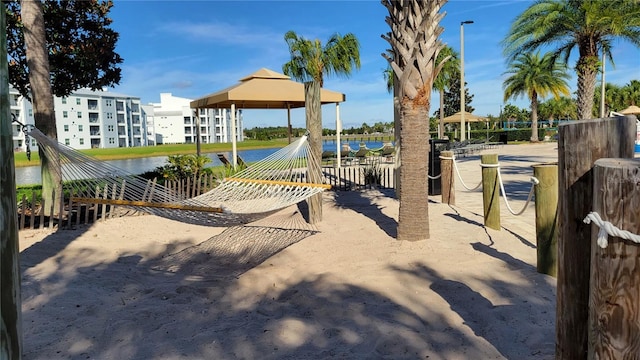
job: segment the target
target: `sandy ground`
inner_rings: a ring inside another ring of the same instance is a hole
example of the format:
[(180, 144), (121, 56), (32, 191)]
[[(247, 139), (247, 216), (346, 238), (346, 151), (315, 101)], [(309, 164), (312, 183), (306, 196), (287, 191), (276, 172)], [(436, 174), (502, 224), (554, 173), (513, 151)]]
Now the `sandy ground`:
[[(24, 359), (511, 359), (552, 359), (555, 345), (555, 278), (537, 273), (533, 205), (516, 218), (502, 205), (502, 230), (493, 230), (483, 227), (482, 193), (467, 191), (459, 182), (456, 188), (456, 206), (443, 205), (439, 196), (430, 196), (430, 240), (415, 242), (395, 241), (399, 205), (392, 192), (325, 192), (324, 220), (314, 228), (304, 223), (297, 207), (288, 208), (255, 224), (230, 228), (201, 227), (152, 216), (134, 216), (112, 219), (72, 230), (27, 230), (20, 233), (21, 251)], [(500, 154), (501, 172), (512, 208), (520, 210), (528, 193), (533, 163), (557, 161), (556, 144), (505, 146), (484, 152)], [(461, 177), (469, 187), (480, 182), (480, 161), (478, 155), (457, 159)]]

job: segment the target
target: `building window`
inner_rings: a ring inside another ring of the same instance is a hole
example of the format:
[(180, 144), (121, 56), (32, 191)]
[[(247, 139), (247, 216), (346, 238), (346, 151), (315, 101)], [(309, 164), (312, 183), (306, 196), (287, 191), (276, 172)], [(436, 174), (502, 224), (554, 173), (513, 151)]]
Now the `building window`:
[(113, 106), (113, 104), (112, 100), (106, 100), (106, 106), (110, 106), (109, 107)]
[(84, 138), (80, 138), (79, 140), (79, 144), (82, 145), (84, 145)]
[(64, 110), (66, 111), (63, 111), (63, 118), (68, 118), (68, 111)]
[(80, 98), (76, 98), (76, 103), (77, 105), (81, 105), (81, 99)]
[(70, 144), (70, 139), (66, 138), (65, 138), (64, 142), (65, 140), (65, 145), (69, 146)]
[(113, 119), (113, 113), (109, 112), (106, 113), (106, 118), (109, 119)]
[(114, 126), (112, 125), (108, 125), (108, 131), (112, 132), (113, 130), (114, 132)]
[(82, 118), (82, 113), (83, 112), (79, 111), (77, 113), (77, 118)]
[(109, 138), (109, 144), (115, 144), (115, 139), (113, 138)]
[(78, 125), (78, 131), (81, 132), (83, 131), (83, 125), (79, 124), (81, 125)]
[(61, 99), (61, 103), (63, 104), (67, 104), (67, 99), (68, 98), (64, 97), (62, 98)]
[(62, 126), (64, 127), (64, 131), (67, 132), (69, 131), (69, 125), (64, 124), (66, 125)]
[(31, 117), (33, 116), (33, 111), (34, 110), (30, 109), (28, 111), (28, 116)]

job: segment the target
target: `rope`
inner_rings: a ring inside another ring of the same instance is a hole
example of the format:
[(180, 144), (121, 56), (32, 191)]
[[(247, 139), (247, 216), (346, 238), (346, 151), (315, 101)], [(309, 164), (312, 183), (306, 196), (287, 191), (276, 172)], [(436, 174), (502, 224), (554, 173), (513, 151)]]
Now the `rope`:
[(480, 163), (481, 167), (486, 168), (495, 168), (498, 170), (497, 174), (500, 187), (501, 193), (504, 199), (506, 207), (512, 215), (518, 216), (522, 214), (527, 208), (533, 196), (535, 185), (539, 185), (539, 180), (534, 177), (530, 177), (530, 180), (532, 183), (527, 199), (523, 207), (520, 211), (516, 212), (511, 208), (501, 175), (500, 166), (499, 164), (484, 164)]
[(600, 216), (597, 212), (591, 212), (583, 219), (584, 223), (589, 224), (592, 222), (600, 228), (598, 235), (597, 244), (602, 248), (606, 248), (608, 245), (608, 236), (612, 236), (632, 241), (636, 243), (640, 243), (640, 235), (634, 234), (630, 232), (625, 230), (621, 230), (611, 223), (607, 221), (602, 220)]
[(446, 157), (440, 157), (441, 159), (450, 160), (448, 159), (453, 160), (453, 165), (457, 175), (463, 187), (469, 191), (473, 191), (477, 189), (482, 185), (482, 181), (479, 182), (479, 184), (472, 188), (469, 188), (465, 183), (462, 178), (458, 168), (457, 163), (455, 160), (455, 156), (454, 156), (450, 158)]

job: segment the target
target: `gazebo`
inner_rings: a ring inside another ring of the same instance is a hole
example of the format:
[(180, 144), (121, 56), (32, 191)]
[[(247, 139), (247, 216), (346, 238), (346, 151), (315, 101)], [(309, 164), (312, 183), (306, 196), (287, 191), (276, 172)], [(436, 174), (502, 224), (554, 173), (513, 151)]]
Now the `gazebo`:
[[(466, 111), (464, 113), (465, 122), (466, 122), (469, 134), (470, 134), (470, 122), (487, 122), (488, 125), (488, 119), (483, 117), (478, 116)], [(442, 119), (443, 123), (461, 123), (462, 113), (458, 112)], [(461, 129), (461, 131), (465, 131), (465, 129)]]
[[(196, 109), (197, 133), (197, 142), (198, 154), (200, 154), (200, 138), (199, 109), (231, 109), (231, 128), (233, 164), (237, 164), (237, 156), (235, 116), (236, 109), (287, 109), (289, 140), (291, 142), (291, 109), (305, 107), (304, 84), (290, 80), (290, 77), (266, 68), (263, 68), (241, 79), (238, 84), (208, 95), (190, 102), (190, 108)], [(337, 92), (321, 89), (321, 104), (336, 103), (336, 109), (337, 150), (339, 154), (341, 124), (339, 113), (339, 103), (345, 101), (345, 95)]]

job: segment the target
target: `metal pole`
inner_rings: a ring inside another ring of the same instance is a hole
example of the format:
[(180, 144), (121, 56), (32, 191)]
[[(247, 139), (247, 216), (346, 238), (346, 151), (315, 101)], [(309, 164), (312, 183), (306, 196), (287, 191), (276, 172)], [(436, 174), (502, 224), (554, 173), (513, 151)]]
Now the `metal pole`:
[(460, 32), (461, 47), (460, 56), (460, 68), (461, 66), (460, 77), (461, 81), (460, 88), (461, 86), (460, 93), (461, 91), (460, 97), (461, 127), (461, 141), (465, 141), (466, 137), (465, 118), (465, 92), (464, 69), (464, 24), (472, 24), (473, 21), (468, 20), (466, 21), (462, 21), (460, 27), (461, 27)]
[(605, 117), (605, 52), (603, 48), (602, 59), (602, 67), (601, 86), (601, 90), (600, 109), (600, 117), (603, 118)]
[(236, 108), (235, 103), (232, 103), (231, 106), (230, 112), (231, 112), (230, 116), (230, 120), (232, 143), (232, 162), (234, 169), (235, 169), (238, 163), (237, 160), (237, 150), (236, 127), (236, 115), (235, 117)]
[(341, 168), (341, 136), (340, 138), (342, 127), (339, 110), (339, 103), (336, 103), (336, 150), (337, 148), (336, 154), (336, 158), (337, 168)]

